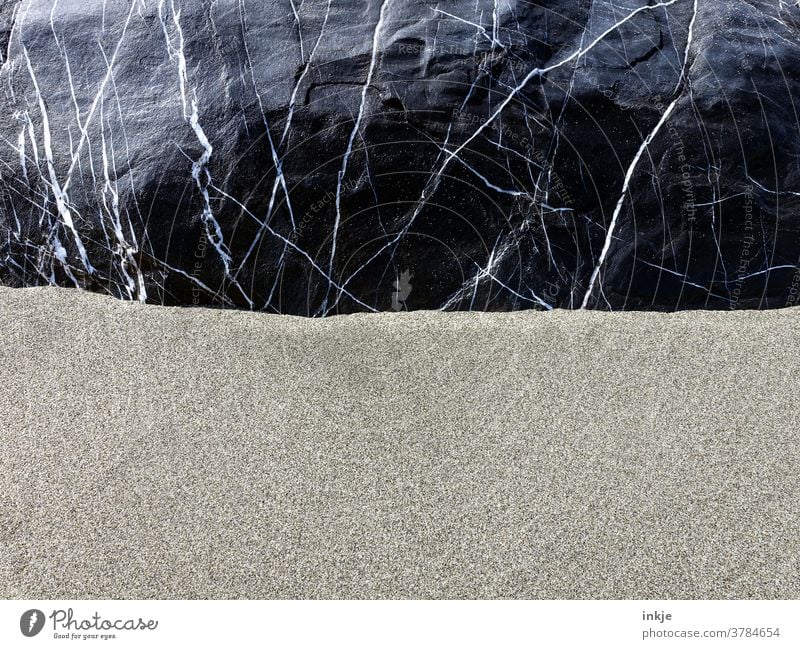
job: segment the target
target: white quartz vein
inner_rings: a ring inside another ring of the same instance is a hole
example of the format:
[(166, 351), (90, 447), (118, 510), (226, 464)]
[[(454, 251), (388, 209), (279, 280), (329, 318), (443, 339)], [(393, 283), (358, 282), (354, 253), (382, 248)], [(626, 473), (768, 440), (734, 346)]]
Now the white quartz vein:
[(346, 174), (355, 139), (359, 133), (365, 110), (367, 96), (375, 70), (378, 56), (380, 38), (388, 8), (391, 0), (383, 0), (373, 34), (371, 56), (367, 75), (362, 87), (360, 105), (354, 125), (349, 137), (347, 147), (342, 159), (342, 164), (338, 176), (335, 200), (335, 219), (331, 239), (331, 249), (328, 275), (333, 278), (338, 234), (341, 218), (341, 201), (342, 187)]
[[(601, 251), (590, 277), (587, 289), (582, 300), (580, 308), (584, 309), (588, 306), (594, 287), (610, 249), (613, 240), (618, 219), (628, 195), (629, 187), (640, 160), (671, 115), (678, 103), (682, 98), (682, 89), (687, 80), (687, 71), (689, 63), (689, 51), (692, 44), (690, 31), (685, 48), (684, 61), (680, 76), (681, 82), (675, 92), (675, 96), (664, 111), (656, 124), (643, 141), (626, 171), (620, 195), (615, 206)], [(697, 2), (693, 9), (697, 12)], [(695, 16), (693, 16), (691, 24), (693, 24)]]
[(189, 83), (184, 47), (185, 43), (180, 21), (181, 10), (175, 6), (174, 0), (170, 0), (170, 10), (173, 27), (176, 37), (171, 37), (165, 18), (164, 6), (166, 0), (159, 0), (158, 12), (169, 56), (177, 64), (180, 94), (184, 118), (190, 126), (203, 150), (201, 156), (192, 162), (192, 176), (203, 198), (203, 207), (202, 216), (206, 229), (207, 236), (216, 251), (223, 265), (225, 274), (242, 293), (245, 298), (249, 300), (246, 294), (231, 276), (232, 257), (225, 243), (221, 227), (214, 214), (211, 203), (208, 187), (212, 181), (208, 165), (214, 150), (200, 123), (196, 91)]
[[(69, 205), (69, 200), (66, 189), (62, 187), (58, 180), (55, 169), (48, 113), (45, 102), (40, 90), (39, 85), (30, 60), (27, 48), (23, 45), (22, 50), (37, 97), (42, 121), (42, 141), (49, 177), (49, 183), (56, 205), (59, 214), (64, 224), (71, 232), (82, 263), (88, 273), (94, 273), (94, 268), (88, 258), (84, 244), (76, 228)], [(60, 244), (56, 250), (56, 257), (62, 262), (66, 262), (66, 251)]]

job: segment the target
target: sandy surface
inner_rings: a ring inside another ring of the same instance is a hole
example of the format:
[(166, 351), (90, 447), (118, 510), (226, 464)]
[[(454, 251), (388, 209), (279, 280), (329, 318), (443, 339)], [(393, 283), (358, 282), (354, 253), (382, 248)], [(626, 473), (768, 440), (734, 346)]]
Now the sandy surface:
[(233, 312), (145, 307), (63, 289), (0, 290), (0, 597), (11, 598), (498, 598), (799, 598), (800, 589), (800, 311), (659, 314), (524, 313), (505, 315), (428, 313), (341, 317), (320, 321)]

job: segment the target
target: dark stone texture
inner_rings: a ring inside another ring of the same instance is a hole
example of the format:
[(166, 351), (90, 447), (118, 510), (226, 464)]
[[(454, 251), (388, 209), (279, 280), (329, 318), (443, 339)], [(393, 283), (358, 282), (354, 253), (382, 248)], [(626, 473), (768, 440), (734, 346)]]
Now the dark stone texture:
[(352, 2), (227, 0), (197, 1), (0, 0), (3, 120), (0, 132), (0, 282), (15, 286), (57, 283), (155, 303), (236, 307), (305, 315), (425, 308), (496, 310), (582, 306), (604, 309), (771, 308), (792, 305), (800, 289), (800, 120), (800, 8), (787, 1), (545, 2), (486, 0)]

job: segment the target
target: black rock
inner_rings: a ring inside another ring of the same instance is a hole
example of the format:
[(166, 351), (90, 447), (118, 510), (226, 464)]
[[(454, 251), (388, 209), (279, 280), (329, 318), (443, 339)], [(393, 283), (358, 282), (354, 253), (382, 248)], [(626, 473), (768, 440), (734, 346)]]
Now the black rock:
[(0, 139), (0, 282), (10, 285), (60, 284), (156, 303), (234, 307), (307, 315), (401, 309), (501, 310), (550, 307), (611, 309), (768, 308), (793, 305), (800, 290), (800, 9), (791, 1), (606, 0), (535, 3), (510, 0), (386, 1), (125, 0), (0, 0), (3, 112)]

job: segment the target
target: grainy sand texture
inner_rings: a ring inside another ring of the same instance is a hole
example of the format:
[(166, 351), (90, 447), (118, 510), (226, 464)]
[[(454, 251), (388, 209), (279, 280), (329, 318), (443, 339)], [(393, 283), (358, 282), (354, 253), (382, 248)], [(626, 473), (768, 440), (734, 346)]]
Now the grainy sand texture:
[(141, 306), (72, 290), (48, 289), (0, 290), (0, 598), (800, 598), (800, 311), (646, 313), (387, 314), (311, 320), (249, 313)]

